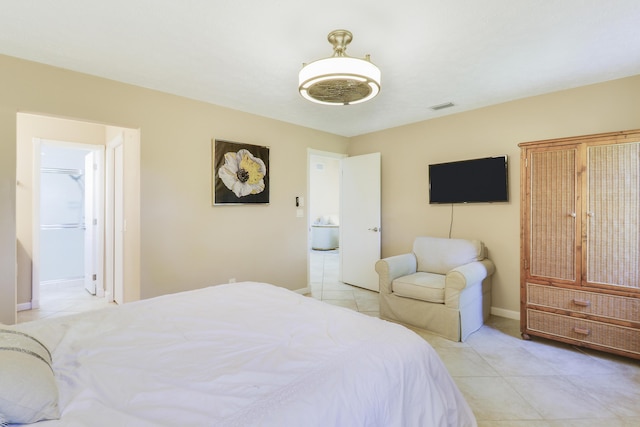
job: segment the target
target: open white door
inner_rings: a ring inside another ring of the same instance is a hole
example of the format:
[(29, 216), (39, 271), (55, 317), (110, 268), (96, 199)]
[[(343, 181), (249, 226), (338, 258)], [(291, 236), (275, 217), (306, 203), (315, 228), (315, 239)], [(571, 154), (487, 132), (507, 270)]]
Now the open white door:
[(84, 202), (85, 206), (84, 261), (84, 281), (85, 289), (90, 293), (99, 297), (104, 297), (103, 274), (103, 212), (104, 208), (103, 175), (103, 148), (101, 148), (89, 152), (85, 157), (85, 193)]
[(380, 258), (380, 204), (381, 200), (380, 191), (380, 152), (365, 155), (349, 157), (342, 160), (341, 188), (341, 214), (340, 229), (341, 281), (345, 283), (379, 292), (378, 276), (375, 270), (375, 264)]
[(93, 250), (96, 232), (95, 213), (93, 200), (94, 196), (94, 177), (95, 173), (94, 166), (94, 153), (90, 152), (85, 157), (85, 187), (84, 210), (84, 224), (85, 228), (84, 237), (84, 287), (92, 295), (96, 295), (96, 284), (94, 279), (95, 275), (94, 270), (94, 255)]

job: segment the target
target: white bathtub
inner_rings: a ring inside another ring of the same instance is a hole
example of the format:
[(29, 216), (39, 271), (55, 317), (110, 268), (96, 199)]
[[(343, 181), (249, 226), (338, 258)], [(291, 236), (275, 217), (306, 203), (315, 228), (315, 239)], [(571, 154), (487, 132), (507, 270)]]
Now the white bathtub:
[(313, 224), (311, 227), (311, 241), (312, 249), (317, 250), (331, 250), (339, 248), (339, 226), (335, 225)]

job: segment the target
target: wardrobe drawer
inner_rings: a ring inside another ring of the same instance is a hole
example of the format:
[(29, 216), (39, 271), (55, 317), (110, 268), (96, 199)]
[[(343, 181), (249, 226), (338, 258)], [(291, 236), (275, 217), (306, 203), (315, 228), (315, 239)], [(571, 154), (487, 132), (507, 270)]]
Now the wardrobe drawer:
[(527, 304), (533, 304), (544, 307), (561, 309), (569, 311), (595, 315), (602, 317), (635, 322), (640, 324), (640, 299), (617, 296), (584, 291), (580, 291), (535, 284), (527, 283)]
[(535, 331), (549, 335), (567, 338), (581, 342), (593, 344), (611, 349), (615, 349), (633, 353), (640, 355), (640, 330), (631, 328), (607, 324), (605, 323), (574, 318), (556, 314), (529, 309), (527, 312), (527, 329), (533, 333)]

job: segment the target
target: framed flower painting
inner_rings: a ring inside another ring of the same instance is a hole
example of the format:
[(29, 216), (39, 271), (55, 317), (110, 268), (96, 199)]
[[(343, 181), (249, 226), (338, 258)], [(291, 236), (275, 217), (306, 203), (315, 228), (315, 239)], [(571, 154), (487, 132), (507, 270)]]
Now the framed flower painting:
[(269, 204), (269, 147), (260, 146), (214, 139), (212, 143), (212, 162), (213, 168), (212, 175), (213, 205), (238, 204)]

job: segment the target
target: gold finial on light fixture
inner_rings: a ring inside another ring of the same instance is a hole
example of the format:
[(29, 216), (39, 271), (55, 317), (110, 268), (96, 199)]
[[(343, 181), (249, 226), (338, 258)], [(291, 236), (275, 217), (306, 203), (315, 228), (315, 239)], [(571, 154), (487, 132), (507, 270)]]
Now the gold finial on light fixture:
[(302, 69), (299, 73), (299, 90), (302, 96), (313, 102), (331, 105), (347, 105), (365, 102), (379, 94), (381, 73), (378, 67), (371, 63), (368, 55), (363, 59), (349, 57), (345, 53), (347, 46), (353, 39), (352, 33), (346, 30), (335, 30), (328, 34), (328, 41), (333, 45), (334, 53), (331, 57), (304, 64)]

